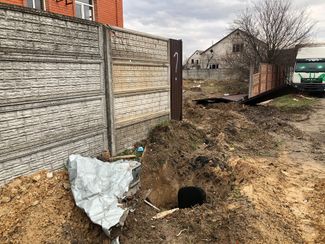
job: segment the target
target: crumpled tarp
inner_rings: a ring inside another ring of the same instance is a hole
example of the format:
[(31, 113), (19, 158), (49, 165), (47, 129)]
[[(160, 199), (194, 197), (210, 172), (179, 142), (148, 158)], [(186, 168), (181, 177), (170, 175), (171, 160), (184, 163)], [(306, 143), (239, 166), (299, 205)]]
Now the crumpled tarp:
[(119, 206), (118, 199), (122, 199), (129, 189), (129, 186), (133, 179), (132, 170), (140, 162), (122, 160), (111, 163), (105, 163), (94, 158), (89, 158), (78, 155), (70, 155), (67, 165), (72, 192), (77, 206), (85, 211), (92, 222), (101, 226), (108, 236), (110, 228), (118, 224), (122, 225), (123, 220), (129, 211)]

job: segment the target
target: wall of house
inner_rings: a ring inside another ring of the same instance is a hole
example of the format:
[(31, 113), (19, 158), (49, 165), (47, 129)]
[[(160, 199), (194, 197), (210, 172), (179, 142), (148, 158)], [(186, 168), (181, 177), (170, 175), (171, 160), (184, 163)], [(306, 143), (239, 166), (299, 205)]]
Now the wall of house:
[[(202, 62), (201, 58), (202, 60), (201, 52), (199, 51), (197, 51), (193, 53), (187, 61), (185, 67), (187, 69), (197, 69), (204, 68), (206, 67), (202, 67)], [(193, 64), (192, 62), (193, 59)]]
[(0, 3), (13, 4), (13, 5), (24, 6), (25, 4), (25, 0), (0, 0)]
[(95, 17), (96, 21), (105, 24), (112, 25), (120, 27), (123, 27), (123, 0), (112, 0), (108, 1), (102, 0), (95, 0), (96, 5), (95, 12)]
[(73, 3), (67, 5), (65, 0), (60, 1), (58, 2), (55, 0), (53, 1), (49, 0), (45, 0), (46, 10), (46, 11), (58, 14), (60, 14), (68, 16), (75, 16), (75, 1), (71, 0), (69, 2), (71, 1)]
[[(226, 38), (222, 40), (218, 43), (205, 51), (201, 55), (201, 66), (204, 70), (208, 67), (208, 63), (211, 64), (218, 64), (220, 69), (221, 68), (229, 68), (227, 64), (224, 60), (224, 58), (228, 55), (233, 55), (233, 44), (236, 44), (243, 43), (243, 40), (242, 33), (238, 31), (233, 33)], [(212, 55), (210, 50), (213, 50), (213, 55)]]
[[(234, 57), (240, 53), (233, 53), (233, 44), (239, 44), (243, 43), (243, 33), (239, 31), (235, 31), (228, 36), (206, 50), (200, 54), (195, 53), (188, 59), (183, 71), (183, 78), (186, 79), (209, 80), (223, 81), (226, 80), (242, 80), (247, 79), (247, 77), (243, 77), (240, 71), (236, 72), (232, 70), (228, 63), (225, 61), (226, 57)], [(199, 65), (191, 64), (191, 59), (199, 60)], [(210, 65), (215, 65), (216, 69), (209, 69)]]
[(243, 80), (247, 78), (245, 77), (241, 77), (239, 73), (234, 73), (231, 69), (227, 69), (226, 68), (222, 69), (184, 69), (183, 72), (183, 79), (186, 80), (206, 80), (225, 81)]
[[(94, 4), (95, 8), (94, 10), (95, 16), (95, 21), (104, 24), (116, 26), (123, 27), (124, 23), (123, 18), (123, 0), (94, 0)], [(45, 0), (45, 11), (53, 13), (60, 14), (68, 16), (76, 16), (75, 10), (76, 6), (75, 5), (75, 0), (68, 0), (68, 3), (72, 3), (67, 5), (65, 0), (58, 1), (54, 0)], [(0, 0), (0, 4), (1, 3), (11, 4), (21, 6), (27, 6), (27, 0)]]
[(169, 66), (168, 40), (162, 38), (117, 28), (112, 28), (110, 32), (111, 44), (113, 88), (113, 103), (114, 105), (113, 118), (115, 126), (115, 135), (114, 139), (116, 146), (116, 151), (119, 152), (126, 148), (132, 146), (134, 141), (139, 141), (145, 138), (149, 130), (156, 124), (169, 119), (170, 115), (170, 89)]
[(61, 168), (70, 154), (75, 153), (90, 156), (98, 155), (103, 149), (111, 149), (114, 153), (122, 150), (146, 136), (150, 128), (163, 120), (169, 119), (169, 57), (167, 40), (120, 29), (113, 30), (89, 21), (41, 12), (26, 8), (19, 8), (12, 5), (0, 5), (0, 85), (0, 185), (15, 177), (44, 169), (55, 170)]

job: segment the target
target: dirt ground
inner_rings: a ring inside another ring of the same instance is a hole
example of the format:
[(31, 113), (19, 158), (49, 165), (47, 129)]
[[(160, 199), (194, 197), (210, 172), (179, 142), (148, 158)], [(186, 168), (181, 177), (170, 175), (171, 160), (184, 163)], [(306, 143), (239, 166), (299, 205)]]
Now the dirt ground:
[[(119, 236), (121, 243), (318, 243), (325, 243), (325, 99), (317, 99), (309, 109), (282, 110), (270, 104), (252, 107), (235, 104), (216, 104), (203, 107), (191, 103), (191, 98), (205, 95), (204, 83), (203, 90), (190, 88), (197, 85), (193, 82), (185, 82), (185, 94), (184, 121), (163, 123), (152, 130), (147, 140), (141, 143), (146, 147), (142, 162), (141, 191), (127, 203), (134, 211), (130, 212), (125, 225), (112, 231), (112, 238)], [(99, 227), (92, 224), (84, 213), (75, 206), (68, 182), (68, 176), (64, 170), (53, 175), (43, 172), (30, 176), (17, 179), (0, 189), (0, 243), (110, 243)], [(203, 188), (207, 194), (207, 203), (190, 209), (181, 209), (163, 219), (153, 220), (152, 217), (158, 213), (143, 201), (151, 189), (148, 199), (163, 211), (177, 206), (177, 192), (180, 187), (193, 185)], [(227, 86), (221, 85), (215, 95), (227, 93)]]
[(184, 80), (183, 85), (185, 94), (184, 95), (184, 99), (196, 99), (209, 97), (220, 96), (227, 94), (235, 95), (236, 94), (248, 94), (248, 83), (243, 81), (225, 81), (203, 80)]

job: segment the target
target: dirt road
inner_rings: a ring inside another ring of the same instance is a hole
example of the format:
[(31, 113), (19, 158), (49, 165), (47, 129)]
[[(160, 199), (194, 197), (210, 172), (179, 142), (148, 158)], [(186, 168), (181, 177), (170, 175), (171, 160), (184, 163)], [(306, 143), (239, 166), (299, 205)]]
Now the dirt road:
[[(308, 119), (304, 119), (289, 123), (302, 131), (302, 136), (290, 137), (285, 134), (277, 134), (273, 135), (281, 142), (277, 158), (269, 158), (263, 159), (259, 157), (254, 157), (245, 161), (247, 167), (255, 168), (261, 174), (257, 177), (255, 176), (248, 184), (244, 184), (241, 188), (243, 195), (248, 197), (256, 207), (256, 212), (262, 216), (268, 211), (268, 216), (262, 217), (260, 222), (257, 224), (257, 228), (270, 234), (270, 240), (274, 239), (280, 243), (292, 243), (293, 240), (304, 243), (325, 243), (325, 162), (324, 158), (325, 154), (325, 99), (320, 99), (313, 107)], [(273, 223), (269, 220), (273, 219)]]
[(311, 112), (308, 120), (291, 123), (302, 131), (307, 140), (292, 140), (285, 143), (285, 148), (281, 154), (280, 159), (283, 164), (283, 169), (286, 173), (285, 177), (286, 181), (283, 186), (285, 195), (285, 199), (280, 199), (286, 201), (299, 221), (299, 226), (301, 229), (304, 240), (309, 243), (325, 243), (325, 165), (325, 99), (321, 99), (313, 108), (313, 112)]

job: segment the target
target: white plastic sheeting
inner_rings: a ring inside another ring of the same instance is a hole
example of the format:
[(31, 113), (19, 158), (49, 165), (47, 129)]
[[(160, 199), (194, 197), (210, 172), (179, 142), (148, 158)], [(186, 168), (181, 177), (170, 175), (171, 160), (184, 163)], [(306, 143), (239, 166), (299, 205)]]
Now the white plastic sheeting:
[(70, 155), (67, 166), (69, 173), (69, 177), (71, 185), (71, 189), (77, 206), (84, 210), (93, 223), (100, 225), (107, 235), (109, 232), (110, 228), (118, 224), (122, 225), (128, 210), (120, 207), (118, 200), (123, 198), (129, 189), (129, 186), (133, 179), (132, 172), (133, 168), (140, 164), (136, 161), (128, 161), (122, 160), (111, 163), (105, 163), (94, 158), (89, 158), (78, 155)]

